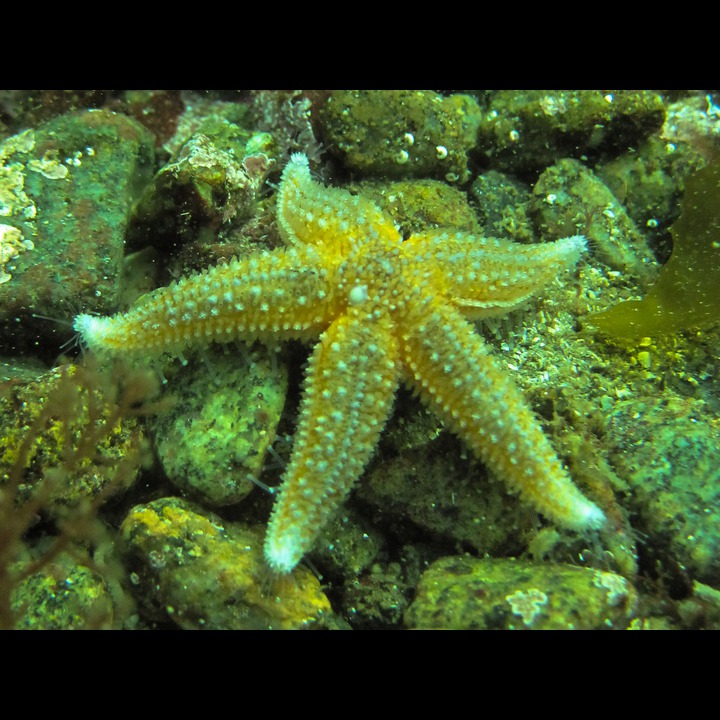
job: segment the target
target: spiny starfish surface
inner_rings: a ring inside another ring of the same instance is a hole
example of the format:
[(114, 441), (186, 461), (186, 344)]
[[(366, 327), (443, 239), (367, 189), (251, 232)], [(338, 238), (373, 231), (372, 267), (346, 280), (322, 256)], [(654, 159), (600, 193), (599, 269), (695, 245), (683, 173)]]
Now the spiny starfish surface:
[(319, 338), (310, 358), (292, 455), (269, 523), (264, 552), (271, 567), (283, 573), (292, 570), (312, 544), (323, 525), (343, 501), (369, 461), (391, 411), (394, 394), (401, 380), (411, 387), (499, 478), (545, 515), (563, 526), (578, 529), (600, 527), (605, 515), (575, 487), (518, 389), (471, 324), (473, 320), (510, 311), (563, 271), (573, 267), (586, 247), (580, 235), (534, 246), (443, 230), (417, 233), (404, 242), (394, 222), (371, 201), (342, 189), (322, 186), (312, 179), (306, 156), (295, 153), (287, 164), (278, 191), (276, 214), (287, 248), (243, 258), (183, 279), (146, 296), (129, 312), (104, 319), (85, 314), (76, 317), (75, 327), (91, 350), (112, 352), (181, 353), (186, 347), (233, 340), (276, 342), (289, 338)]

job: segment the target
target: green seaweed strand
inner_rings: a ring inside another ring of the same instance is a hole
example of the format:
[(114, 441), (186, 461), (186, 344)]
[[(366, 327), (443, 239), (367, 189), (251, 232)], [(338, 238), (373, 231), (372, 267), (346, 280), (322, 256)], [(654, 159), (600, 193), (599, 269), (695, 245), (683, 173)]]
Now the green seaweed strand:
[(707, 327), (720, 319), (720, 162), (714, 161), (687, 178), (680, 216), (670, 229), (674, 243), (673, 253), (661, 272), (658, 280), (643, 300), (620, 302), (606, 311), (590, 314), (585, 323), (593, 330), (606, 333), (615, 339), (626, 340), (663, 335), (694, 327)]

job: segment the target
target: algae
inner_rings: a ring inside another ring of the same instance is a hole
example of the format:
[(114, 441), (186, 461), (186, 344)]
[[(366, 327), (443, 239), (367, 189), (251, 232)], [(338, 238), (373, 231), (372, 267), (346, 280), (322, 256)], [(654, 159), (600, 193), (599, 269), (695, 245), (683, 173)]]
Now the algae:
[(227, 521), (182, 498), (166, 497), (133, 507), (120, 527), (120, 543), (126, 564), (132, 569), (131, 580), (144, 613), (155, 622), (171, 621), (182, 629), (291, 629), (324, 628), (332, 613), (329, 601), (316, 577), (305, 567), (299, 567), (289, 575), (270, 575), (263, 561), (261, 528)]
[(671, 334), (693, 327), (702, 328), (716, 323), (720, 310), (720, 162), (716, 161), (701, 169), (688, 178), (680, 216), (670, 229), (674, 243), (673, 253), (661, 271), (658, 279), (644, 299), (621, 302), (608, 310), (592, 314), (584, 322), (593, 330), (603, 332), (615, 339), (628, 341), (643, 337)]

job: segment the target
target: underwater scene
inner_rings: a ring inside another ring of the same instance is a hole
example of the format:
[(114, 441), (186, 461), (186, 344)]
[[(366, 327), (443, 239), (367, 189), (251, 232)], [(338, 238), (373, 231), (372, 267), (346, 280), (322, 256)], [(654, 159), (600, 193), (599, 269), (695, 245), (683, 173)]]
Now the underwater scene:
[(183, 629), (513, 629), (720, 629), (720, 91), (640, 90), (111, 90), (0, 90), (0, 629)]

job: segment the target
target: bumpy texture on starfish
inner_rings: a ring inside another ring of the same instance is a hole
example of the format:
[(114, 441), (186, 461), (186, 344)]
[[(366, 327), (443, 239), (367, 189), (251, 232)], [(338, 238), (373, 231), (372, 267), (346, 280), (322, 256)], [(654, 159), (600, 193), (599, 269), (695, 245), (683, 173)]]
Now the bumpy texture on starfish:
[(276, 571), (290, 572), (313, 543), (321, 527), (343, 501), (371, 457), (389, 415), (396, 388), (401, 380), (411, 387), (499, 478), (544, 514), (561, 525), (576, 529), (600, 527), (605, 515), (575, 487), (523, 397), (473, 327), (471, 320), (505, 313), (542, 288), (560, 272), (573, 267), (586, 247), (580, 235), (540, 245), (525, 245), (442, 230), (419, 233), (404, 241), (393, 221), (373, 203), (339, 188), (325, 187), (312, 180), (306, 156), (295, 153), (284, 170), (277, 198), (278, 221), (288, 248), (240, 259), (187, 278), (147, 295), (132, 311), (107, 318), (79, 315), (74, 324), (91, 350), (116, 352), (177, 353), (190, 346), (235, 339), (271, 342), (293, 338), (320, 338), (310, 358), (293, 451), (270, 522), (265, 545), (266, 559)]

